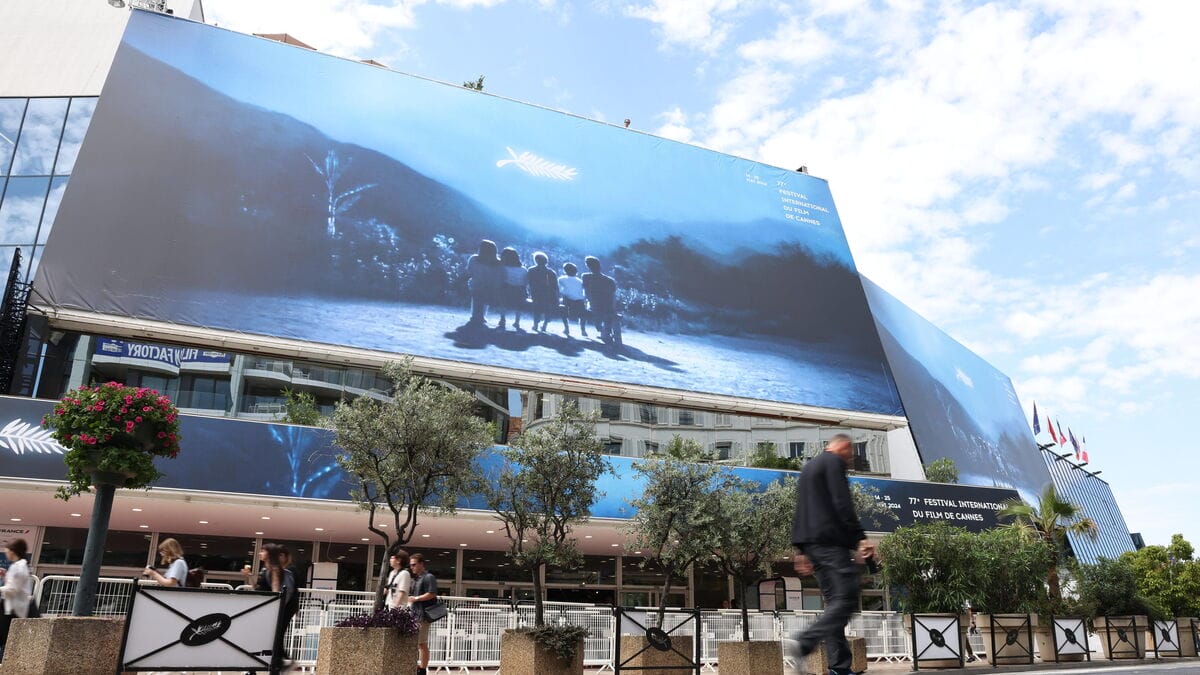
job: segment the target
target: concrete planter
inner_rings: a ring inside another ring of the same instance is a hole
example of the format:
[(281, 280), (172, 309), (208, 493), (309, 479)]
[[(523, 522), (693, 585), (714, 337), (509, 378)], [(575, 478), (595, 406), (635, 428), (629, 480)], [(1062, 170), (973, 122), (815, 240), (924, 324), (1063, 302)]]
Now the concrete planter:
[[(953, 613), (938, 614), (934, 613), (920, 614), (921, 617), (938, 617), (947, 618), (959, 616), (959, 641), (956, 650), (961, 654), (965, 654), (964, 644), (969, 626), (969, 620), (965, 615), (961, 616)], [(920, 660), (919, 669), (938, 669), (961, 668), (960, 659), (932, 659), (930, 660)], [(903, 624), (911, 645), (913, 628), (913, 614), (905, 614)]]
[[(1043, 663), (1055, 663), (1055, 648), (1053, 632), (1053, 624), (1049, 616), (1041, 619), (1035, 627), (1035, 638), (1038, 656)], [(1080, 662), (1087, 659), (1087, 654), (1063, 654), (1058, 657), (1058, 662)], [(1083, 631), (1087, 629), (1086, 620), (1065, 618), (1072, 621), (1079, 620)], [(1094, 641), (1088, 645), (1090, 650), (1095, 651), (1097, 647)], [(1083, 635), (1078, 638), (1083, 641)]]
[(417, 660), (417, 635), (403, 636), (394, 628), (355, 628), (325, 627), (320, 630), (316, 669), (317, 675), (375, 675), (379, 673), (415, 671)]
[(1146, 647), (1149, 636), (1147, 630), (1149, 622), (1145, 615), (1130, 616), (1096, 617), (1093, 622), (1098, 639), (1101, 656), (1106, 659), (1140, 659), (1145, 658)]
[(753, 641), (749, 642), (719, 642), (718, 647), (718, 665), (721, 673), (728, 675), (781, 675), (783, 671), (782, 643), (778, 641)]
[(117, 672), (124, 620), (120, 619), (88, 617), (62, 617), (58, 618), (13, 619), (4, 655), (3, 672), (25, 675), (108, 675)]
[(574, 658), (569, 662), (563, 659), (540, 643), (527, 633), (507, 629), (501, 636), (501, 654), (500, 675), (583, 675), (584, 639), (579, 639), (576, 646)]
[(1198, 655), (1200, 644), (1200, 635), (1197, 635), (1196, 630), (1200, 630), (1200, 624), (1199, 622), (1194, 630), (1192, 621), (1200, 621), (1195, 617), (1176, 617), (1178, 629), (1181, 650), (1180, 655), (1186, 657), (1194, 657)]
[[(829, 668), (828, 653), (823, 645), (807, 656), (803, 665), (796, 668), (802, 675), (827, 675)], [(868, 666), (865, 638), (857, 637), (847, 637), (852, 656), (851, 671), (858, 673), (866, 671)]]
[(1034, 647), (1032, 640), (1033, 634), (1039, 629), (1038, 615), (1012, 614), (976, 614), (976, 625), (983, 639), (987, 660), (991, 665), (1013, 665), (1033, 663)]
[[(694, 643), (692, 635), (671, 635), (672, 650), (662, 651), (651, 645), (644, 635), (621, 635), (621, 652), (619, 656), (624, 667), (646, 669), (635, 671), (642, 675), (678, 675), (684, 671), (679, 666), (690, 667), (694, 653)], [(679, 654), (687, 655), (686, 659)]]

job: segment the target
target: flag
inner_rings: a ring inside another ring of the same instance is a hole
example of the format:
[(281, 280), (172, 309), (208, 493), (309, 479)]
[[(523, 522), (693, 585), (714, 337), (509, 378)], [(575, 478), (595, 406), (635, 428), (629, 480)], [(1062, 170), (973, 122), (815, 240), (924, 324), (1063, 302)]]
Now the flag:
[(1063, 432), (1061, 428), (1061, 423), (1056, 421), (1058, 434), (1058, 437), (1057, 441), (1060, 446), (1065, 445), (1067, 441), (1067, 436)]
[(1055, 432), (1054, 426), (1052, 422), (1047, 418), (1047, 428), (1051, 436), (1052, 440), (1056, 443), (1058, 443), (1058, 438)]
[(1041, 429), (1036, 406), (1036, 401), (1034, 401), (1033, 406), (1033, 427), (1032, 427), (1035, 437), (1041, 433)]
[(1068, 427), (1068, 433), (1069, 439), (1074, 448), (1075, 452), (1076, 459), (1079, 460), (1081, 451), (1080, 449), (1080, 445), (1073, 435), (1073, 431)]
[(1082, 449), (1082, 461), (1086, 463), (1089, 461), (1088, 456), (1086, 441), (1086, 437), (1081, 437)]

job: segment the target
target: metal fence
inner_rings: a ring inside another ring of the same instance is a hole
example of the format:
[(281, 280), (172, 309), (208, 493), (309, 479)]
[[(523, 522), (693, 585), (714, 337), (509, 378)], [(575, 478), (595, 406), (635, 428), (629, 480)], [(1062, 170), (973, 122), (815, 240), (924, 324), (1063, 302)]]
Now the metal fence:
[[(442, 596), (449, 611), (446, 619), (433, 625), (430, 634), (431, 666), (437, 670), (463, 670), (475, 667), (497, 667), (500, 661), (500, 637), (506, 629), (534, 625), (534, 608), (530, 602), (514, 606), (506, 601)], [(297, 666), (312, 666), (316, 661), (320, 630), (355, 614), (371, 611), (375, 594), (371, 592), (300, 589), (298, 613), (291, 619), (284, 643)], [(580, 625), (591, 631), (585, 642), (584, 665), (610, 669), (613, 661), (615, 620), (611, 606), (546, 601), (544, 605), (545, 621), (552, 625)], [(903, 628), (902, 614), (890, 612), (866, 612), (853, 615), (846, 634), (865, 638), (868, 656), (872, 660), (902, 661), (910, 658), (911, 645)], [(720, 642), (742, 640), (742, 616), (738, 610), (705, 610), (701, 616), (701, 662), (708, 671), (714, 669)], [(753, 611), (748, 614), (751, 640), (786, 640), (788, 635), (811, 624), (821, 613), (792, 611), (769, 612)], [(69, 615), (78, 576), (56, 576), (44, 577), (36, 582), (35, 593), (44, 616)], [(100, 578), (94, 616), (125, 617), (132, 578)], [(682, 614), (668, 612), (662, 628), (669, 631), (684, 619)], [(647, 627), (656, 623), (657, 615), (653, 609), (644, 608)], [(694, 625), (683, 625), (674, 633), (695, 637)], [(202, 587), (230, 589), (229, 584), (207, 583)], [(152, 581), (136, 580), (140, 584), (152, 585)]]

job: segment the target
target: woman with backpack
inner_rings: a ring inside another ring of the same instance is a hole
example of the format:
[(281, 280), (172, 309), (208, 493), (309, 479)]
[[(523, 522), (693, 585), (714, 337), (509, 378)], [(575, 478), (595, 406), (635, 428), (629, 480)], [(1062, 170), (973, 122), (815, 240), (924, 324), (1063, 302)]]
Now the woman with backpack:
[(263, 545), (265, 569), (260, 576), (255, 590), (280, 593), (282, 597), (283, 611), (277, 623), (271, 658), (270, 673), (282, 672), (285, 657), (284, 636), (291, 619), (298, 610), (298, 599), (296, 582), (291, 569), (287, 567), (286, 548), (278, 544), (270, 543)]
[(157, 551), (163, 566), (167, 568), (166, 575), (160, 573), (152, 567), (145, 567), (143, 575), (154, 580), (161, 586), (186, 587), (189, 569), (183, 555), (182, 547), (175, 538), (167, 538), (160, 542)]

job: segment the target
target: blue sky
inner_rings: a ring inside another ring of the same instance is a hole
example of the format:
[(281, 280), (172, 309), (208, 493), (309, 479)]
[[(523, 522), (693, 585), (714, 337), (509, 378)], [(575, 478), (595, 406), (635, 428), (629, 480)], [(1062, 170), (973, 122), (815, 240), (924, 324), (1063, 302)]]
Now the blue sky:
[(383, 62), (393, 69), (456, 83), (485, 74), (487, 91), (609, 122), (631, 118), (632, 128), (792, 169), (801, 164), (828, 180), (858, 266), (865, 274), (1012, 377), (1028, 414), (1032, 401), (1088, 440), (1092, 463), (1111, 483), (1131, 528), (1162, 544), (1176, 531), (1200, 542), (1200, 444), (1184, 422), (1194, 414), (1200, 395), (1200, 152), (1200, 43), (1194, 36), (1200, 4), (1046, 0), (990, 2), (711, 0), (405, 0), (371, 3), (360, 0), (207, 0), (207, 20), (244, 32), (286, 32), (326, 52)]

